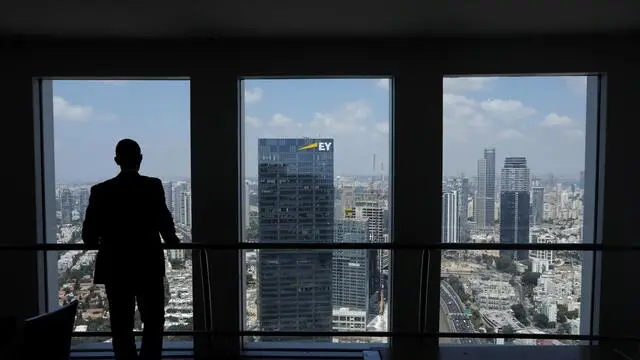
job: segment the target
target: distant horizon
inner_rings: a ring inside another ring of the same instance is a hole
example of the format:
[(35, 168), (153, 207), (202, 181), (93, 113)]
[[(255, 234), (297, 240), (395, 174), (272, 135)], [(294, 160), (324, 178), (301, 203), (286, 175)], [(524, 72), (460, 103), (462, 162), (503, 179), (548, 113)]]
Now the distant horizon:
[[(566, 182), (571, 181), (579, 182), (580, 178), (579, 173), (577, 176), (569, 175), (558, 175), (550, 173), (546, 173), (541, 175), (532, 172), (532, 178), (537, 178), (544, 181), (551, 175), (557, 180)], [(64, 180), (56, 181), (56, 185), (92, 185), (109, 179), (116, 176), (117, 172), (113, 176), (97, 180)], [(141, 172), (141, 175), (154, 177), (158, 178), (164, 182), (183, 181), (191, 181), (191, 176), (165, 177), (161, 177), (155, 176)], [(358, 178), (375, 177), (379, 177), (381, 173), (377, 173), (373, 174), (338, 174), (334, 177), (344, 177), (349, 178), (353, 177)], [(461, 177), (461, 173), (456, 175), (446, 175), (442, 176), (442, 179), (448, 178)], [(244, 178), (247, 180), (257, 180), (258, 176), (249, 176)], [(472, 179), (477, 178), (477, 175), (470, 176), (465, 174), (464, 178)], [(496, 172), (496, 179), (499, 179), (500, 175), (499, 172)], [(385, 180), (389, 181), (387, 175), (385, 175)]]

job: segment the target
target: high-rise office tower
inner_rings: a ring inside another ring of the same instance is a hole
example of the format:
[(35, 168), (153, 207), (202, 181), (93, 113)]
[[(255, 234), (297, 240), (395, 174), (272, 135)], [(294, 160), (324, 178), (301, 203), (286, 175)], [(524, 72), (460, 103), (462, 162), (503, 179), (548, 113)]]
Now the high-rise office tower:
[(458, 211), (458, 191), (452, 191), (450, 192), (443, 192), (442, 197), (442, 239), (441, 241), (445, 243), (457, 243), (459, 239), (458, 236), (459, 232)]
[(579, 176), (579, 185), (581, 189), (584, 189), (585, 183), (585, 173), (584, 171), (580, 171)]
[(355, 190), (353, 185), (346, 185), (342, 187), (341, 202), (341, 214), (337, 217), (342, 218), (342, 217), (346, 218), (355, 218), (355, 202), (356, 204)]
[(81, 221), (82, 220), (84, 220), (86, 212), (86, 208), (88, 207), (89, 198), (90, 196), (90, 192), (88, 188), (84, 187), (79, 189), (78, 194), (78, 209)]
[[(334, 251), (333, 258), (333, 285), (332, 302), (334, 308), (348, 308), (351, 310), (355, 310), (368, 312), (369, 307), (370, 295), (369, 287), (370, 263), (371, 259), (369, 255), (370, 250), (362, 249), (341, 249)], [(335, 243), (367, 243), (369, 239), (368, 219), (360, 219), (350, 218), (348, 219), (337, 219), (335, 225)]]
[(544, 211), (544, 187), (532, 187), (531, 192), (532, 201), (531, 208), (531, 219), (534, 225), (541, 225), (543, 221)]
[[(259, 242), (270, 243), (330, 243), (334, 241), (334, 148), (332, 139), (258, 139), (258, 172)], [(258, 287), (258, 318), (262, 331), (332, 331), (332, 250), (287, 250), (261, 250), (258, 255), (257, 273)], [(328, 341), (329, 337), (300, 337), (296, 340)], [(261, 339), (265, 341), (276, 341), (297, 338), (271, 336)]]
[(60, 193), (61, 212), (62, 222), (63, 224), (67, 224), (71, 223), (72, 219), (73, 207), (73, 197), (70, 189), (66, 188), (63, 188)]
[(484, 157), (478, 161), (478, 182), (476, 198), (474, 206), (476, 226), (481, 229), (488, 229), (493, 228), (495, 221), (495, 199), (496, 194), (495, 161), (495, 148), (486, 148), (484, 151)]
[[(527, 168), (526, 157), (506, 157), (501, 175), (500, 210), (500, 242), (508, 244), (520, 244), (529, 242), (530, 200), (530, 170)], [(518, 260), (523, 260), (528, 258), (528, 250), (501, 250), (501, 256), (508, 256)]]
[(172, 201), (174, 221), (179, 224), (185, 224), (186, 218), (185, 194), (188, 190), (188, 184), (184, 182), (179, 182), (181, 183), (177, 183), (173, 189), (173, 203)]
[[(242, 229), (243, 231), (245, 235), (249, 226), (250, 212), (250, 190), (248, 181), (245, 181), (243, 189), (243, 217), (242, 221), (243, 227)], [(245, 241), (247, 240), (246, 238)]]
[(460, 177), (460, 185), (458, 193), (458, 203), (459, 227), (458, 242), (470, 242), (470, 233), (468, 223), (469, 211), (468, 213), (469, 193), (469, 179), (465, 177)]
[(166, 205), (169, 211), (173, 214), (174, 211), (173, 206), (173, 187), (171, 182), (167, 182), (163, 182), (163, 186), (165, 197), (165, 199)]
[[(379, 201), (371, 200), (356, 201), (356, 218), (361, 219), (367, 219), (369, 228), (369, 242), (374, 243), (382, 243), (385, 241), (384, 218), (384, 207)], [(370, 295), (373, 295), (380, 291), (383, 287), (381, 274), (384, 266), (383, 262), (385, 250), (369, 250), (369, 254), (371, 261), (369, 262), (370, 266), (369, 287)]]

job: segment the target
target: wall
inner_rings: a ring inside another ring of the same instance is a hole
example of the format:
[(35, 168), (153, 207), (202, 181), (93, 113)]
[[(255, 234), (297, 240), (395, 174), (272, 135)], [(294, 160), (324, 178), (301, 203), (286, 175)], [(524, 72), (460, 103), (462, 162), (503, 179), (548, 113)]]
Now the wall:
[[(230, 85), (236, 75), (381, 75), (396, 74), (399, 87), (395, 129), (398, 143), (419, 129), (433, 149), (442, 148), (440, 133), (418, 119), (441, 119), (441, 85), (436, 83), (443, 74), (564, 73), (606, 72), (607, 95), (606, 100), (607, 135), (605, 159), (606, 167), (602, 224), (598, 228), (605, 243), (635, 244), (637, 205), (640, 199), (636, 188), (640, 182), (635, 158), (637, 85), (640, 78), (634, 70), (638, 64), (633, 37), (581, 36), (573, 37), (470, 39), (348, 40), (273, 40), (166, 41), (65, 41), (55, 40), (3, 41), (2, 106), (5, 122), (4, 139), (0, 144), (6, 169), (1, 179), (5, 197), (3, 210), (5, 225), (2, 243), (23, 244), (37, 242), (39, 235), (36, 204), (38, 189), (34, 167), (36, 155), (33, 139), (34, 135), (31, 76), (73, 76), (172, 77), (205, 74), (208, 79)], [(602, 261), (601, 296), (595, 301), (602, 314), (598, 325), (600, 334), (640, 336), (640, 311), (636, 301), (640, 296), (640, 282), (634, 280), (640, 254), (628, 252), (603, 255)], [(26, 316), (38, 313), (36, 258), (33, 254), (0, 253), (0, 271), (6, 291), (0, 299), (0, 314), (10, 313)], [(430, 166), (427, 174), (416, 174), (414, 169), (403, 171), (403, 155), (396, 152), (396, 186), (400, 187), (409, 176), (424, 176), (434, 190), (424, 196), (440, 196), (440, 178), (432, 175), (438, 166)], [(405, 229), (399, 225), (417, 215), (397, 208), (395, 230), (401, 235)], [(409, 331), (414, 325), (397, 320), (395, 326)], [(439, 201), (425, 210), (428, 214), (440, 211)], [(425, 89), (417, 77), (431, 79), (431, 86)], [(208, 186), (226, 180), (210, 176)], [(198, 99), (194, 106), (208, 106), (207, 99)], [(420, 104), (425, 98), (433, 98), (428, 107)], [(413, 264), (403, 271), (419, 270)], [(211, 93), (224, 91), (219, 85)], [(205, 205), (194, 202), (194, 209)], [(235, 195), (230, 194), (227, 201), (233, 201)], [(432, 265), (440, 265), (436, 258)]]

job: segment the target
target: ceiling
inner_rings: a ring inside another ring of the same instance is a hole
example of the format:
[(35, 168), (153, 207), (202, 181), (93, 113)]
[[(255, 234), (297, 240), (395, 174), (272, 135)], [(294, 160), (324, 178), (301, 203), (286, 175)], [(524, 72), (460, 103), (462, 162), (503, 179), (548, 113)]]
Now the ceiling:
[(109, 37), (148, 38), (278, 37), (317, 36), (321, 37), (344, 36), (467, 36), (563, 34), (620, 32), (640, 29), (640, 0), (360, 0), (130, 0), (101, 1), (97, 0), (2, 0), (0, 4), (0, 34), (12, 36)]

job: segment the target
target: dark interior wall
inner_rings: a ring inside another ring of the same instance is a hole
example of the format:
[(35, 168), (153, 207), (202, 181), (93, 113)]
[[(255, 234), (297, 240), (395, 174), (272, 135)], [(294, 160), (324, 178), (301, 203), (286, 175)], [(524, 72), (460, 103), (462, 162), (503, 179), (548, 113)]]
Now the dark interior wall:
[[(1, 178), (4, 194), (2, 243), (20, 244), (36, 242), (39, 235), (36, 202), (39, 192), (34, 167), (37, 151), (33, 141), (34, 131), (31, 78), (40, 76), (63, 77), (69, 76), (174, 77), (195, 75), (217, 71), (245, 76), (258, 75), (385, 75), (417, 72), (416, 76), (440, 74), (569, 73), (602, 72), (607, 74), (607, 122), (605, 200), (602, 228), (605, 243), (634, 244), (637, 232), (636, 219), (640, 198), (635, 190), (640, 182), (635, 155), (638, 85), (636, 37), (581, 36), (572, 37), (465, 39), (309, 40), (292, 40), (146, 41), (3, 40), (0, 44), (2, 51), (2, 78), (3, 139), (0, 143), (5, 169)], [(640, 312), (636, 303), (640, 295), (640, 283), (635, 281), (640, 255), (628, 252), (605, 255), (603, 259), (602, 294), (598, 301), (601, 312), (599, 327), (601, 334), (640, 336)], [(6, 290), (0, 300), (0, 316), (6, 313), (28, 316), (38, 312), (36, 258), (30, 254), (0, 253), (0, 273)]]

